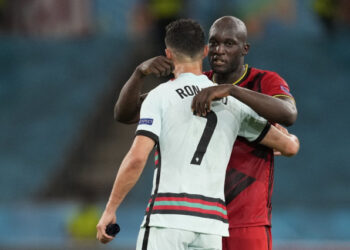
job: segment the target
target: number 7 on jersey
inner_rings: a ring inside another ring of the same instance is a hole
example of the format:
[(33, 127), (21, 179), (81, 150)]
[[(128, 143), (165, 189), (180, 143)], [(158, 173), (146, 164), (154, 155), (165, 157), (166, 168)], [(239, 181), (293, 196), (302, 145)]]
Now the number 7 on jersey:
[(205, 117), (201, 117), (207, 119), (206, 125), (203, 132), (196, 150), (191, 161), (191, 164), (198, 165), (200, 165), (207, 149), (208, 145), (216, 127), (217, 123), (217, 118), (216, 114), (212, 111), (210, 111)]

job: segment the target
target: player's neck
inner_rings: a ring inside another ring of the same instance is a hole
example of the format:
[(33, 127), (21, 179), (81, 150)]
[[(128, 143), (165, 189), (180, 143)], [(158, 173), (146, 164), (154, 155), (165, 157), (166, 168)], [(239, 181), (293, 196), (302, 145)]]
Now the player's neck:
[(222, 84), (232, 84), (236, 82), (245, 74), (247, 65), (245, 65), (243, 64), (237, 68), (237, 70), (227, 73), (216, 73), (214, 72), (213, 76), (213, 80), (215, 83)]
[(197, 75), (202, 75), (202, 61), (198, 61), (194, 62), (187, 62), (175, 63), (175, 68), (173, 72), (173, 73), (176, 79), (180, 74), (185, 73), (191, 73)]

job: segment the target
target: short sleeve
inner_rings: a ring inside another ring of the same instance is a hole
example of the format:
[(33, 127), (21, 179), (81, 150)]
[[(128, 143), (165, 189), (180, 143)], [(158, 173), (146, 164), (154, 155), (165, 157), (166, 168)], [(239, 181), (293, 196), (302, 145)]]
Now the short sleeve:
[(285, 96), (293, 98), (292, 94), (290, 93), (290, 89), (288, 85), (284, 79), (280, 76), (277, 73), (268, 71), (264, 76), (262, 79), (261, 84), (262, 93), (272, 96)]
[(258, 143), (259, 142), (263, 139), (270, 128), (270, 125), (267, 120), (260, 116), (248, 106), (242, 103), (241, 112), (241, 124), (238, 135), (243, 137), (247, 139), (249, 141)]
[(141, 135), (146, 136), (152, 139), (158, 144), (159, 137), (161, 130), (161, 95), (157, 94), (155, 91), (151, 91), (146, 98), (142, 104), (140, 114), (140, 119), (136, 131), (136, 135)]

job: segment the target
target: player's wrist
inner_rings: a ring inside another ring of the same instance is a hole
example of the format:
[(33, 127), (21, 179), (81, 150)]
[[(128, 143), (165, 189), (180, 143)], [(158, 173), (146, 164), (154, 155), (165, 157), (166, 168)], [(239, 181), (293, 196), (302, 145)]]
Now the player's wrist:
[(105, 208), (105, 212), (110, 213), (116, 213), (117, 207), (118, 209), (118, 204), (113, 202), (114, 201), (108, 201), (108, 203), (107, 203)]
[(140, 66), (136, 67), (136, 68), (134, 72), (134, 77), (139, 78), (137, 79), (141, 79), (147, 75), (141, 70)]
[(236, 92), (237, 88), (237, 86), (233, 85), (230, 84), (229, 87), (229, 91), (228, 91), (230, 96), (235, 97)]

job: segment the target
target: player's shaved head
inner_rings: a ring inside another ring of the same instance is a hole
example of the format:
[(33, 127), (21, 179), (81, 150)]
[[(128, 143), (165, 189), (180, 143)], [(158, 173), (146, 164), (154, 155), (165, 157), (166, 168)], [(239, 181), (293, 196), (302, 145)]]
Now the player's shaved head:
[(231, 76), (235, 74), (239, 71), (242, 71), (244, 67), (244, 56), (248, 54), (249, 48), (250, 47), (247, 41), (247, 30), (244, 22), (237, 18), (232, 16), (225, 16), (216, 20), (211, 27), (209, 33), (209, 52), (208, 56), (211, 67), (214, 72), (218, 74), (225, 75), (227, 81), (234, 79)]
[(222, 32), (230, 31), (236, 35), (241, 41), (242, 42), (246, 42), (247, 40), (247, 29), (243, 21), (233, 16), (223, 16), (215, 21), (211, 27), (210, 30), (209, 34), (210, 34), (215, 30)]

